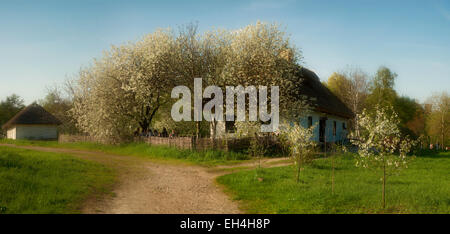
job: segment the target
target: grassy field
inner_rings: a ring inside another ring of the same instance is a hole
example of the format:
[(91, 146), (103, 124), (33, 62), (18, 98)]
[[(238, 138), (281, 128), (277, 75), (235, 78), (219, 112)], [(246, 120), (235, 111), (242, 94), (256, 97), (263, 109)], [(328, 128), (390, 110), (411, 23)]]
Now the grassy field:
[(171, 147), (159, 146), (150, 146), (145, 143), (131, 143), (119, 145), (108, 145), (88, 142), (68, 143), (59, 143), (56, 141), (37, 141), (1, 139), (0, 143), (33, 146), (54, 147), (76, 149), (95, 151), (114, 154), (130, 156), (134, 156), (157, 159), (174, 160), (207, 166), (233, 164), (241, 162), (249, 159), (248, 155), (243, 153), (218, 151), (218, 150), (197, 151), (187, 150), (182, 150)]
[(450, 152), (442, 153), (427, 154), (416, 157), (407, 169), (402, 170), (399, 174), (388, 178), (387, 185), (387, 207), (384, 211), (381, 207), (381, 171), (374, 171), (355, 167), (353, 155), (344, 155), (336, 157), (335, 186), (335, 194), (331, 195), (331, 162), (329, 158), (316, 160), (313, 164), (306, 167), (301, 176), (302, 182), (298, 184), (295, 181), (293, 166), (264, 169), (260, 171), (253, 170), (240, 172), (223, 176), (218, 178), (219, 183), (225, 185), (227, 192), (231, 194), (234, 199), (240, 201), (242, 209), (249, 213), (446, 213), (450, 213)]
[(78, 159), (68, 155), (27, 150), (0, 146), (0, 213), (78, 213), (82, 202), (90, 196), (105, 194), (109, 192), (114, 181), (114, 172), (110, 169), (98, 164)]

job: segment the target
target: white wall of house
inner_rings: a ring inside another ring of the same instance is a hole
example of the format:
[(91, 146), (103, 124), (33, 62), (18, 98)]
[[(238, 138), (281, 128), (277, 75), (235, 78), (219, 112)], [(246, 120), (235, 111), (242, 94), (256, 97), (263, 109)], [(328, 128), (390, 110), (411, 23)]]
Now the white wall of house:
[(17, 125), (7, 130), (7, 138), (10, 139), (34, 139), (38, 140), (51, 139), (57, 139), (58, 137), (58, 133), (57, 126), (55, 125)]
[(7, 138), (10, 139), (16, 139), (16, 128), (14, 127), (7, 130)]

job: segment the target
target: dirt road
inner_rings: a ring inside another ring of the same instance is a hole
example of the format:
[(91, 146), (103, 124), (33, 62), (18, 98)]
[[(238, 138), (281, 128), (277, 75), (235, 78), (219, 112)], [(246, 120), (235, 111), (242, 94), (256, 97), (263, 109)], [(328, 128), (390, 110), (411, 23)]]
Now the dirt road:
[(210, 214), (221, 213), (240, 213), (237, 203), (230, 200), (228, 196), (223, 193), (221, 187), (215, 183), (215, 178), (225, 172), (218, 170), (211, 170), (204, 167), (155, 161), (129, 156), (116, 155), (97, 152), (69, 149), (32, 146), (23, 146), (5, 145), (1, 145), (49, 152), (66, 153), (84, 159), (92, 160), (113, 168), (118, 172), (118, 181), (113, 190), (114, 195), (100, 198), (93, 197), (87, 200), (82, 211), (84, 213), (99, 213), (118, 214), (131, 213), (135, 214), (144, 213), (148, 214), (155, 213), (161, 214), (176, 213), (187, 213), (191, 214), (202, 213)]

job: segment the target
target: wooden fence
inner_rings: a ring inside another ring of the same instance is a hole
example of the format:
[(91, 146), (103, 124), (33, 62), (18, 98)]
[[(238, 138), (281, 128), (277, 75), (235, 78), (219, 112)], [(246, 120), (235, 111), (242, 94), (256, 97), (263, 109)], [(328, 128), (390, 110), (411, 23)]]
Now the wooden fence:
[(217, 149), (225, 151), (240, 151), (244, 150), (248, 148), (250, 144), (249, 138), (232, 138), (228, 139), (224, 138), (220, 139), (205, 138), (187, 137), (143, 137), (139, 140), (149, 144), (150, 145), (161, 145), (179, 148), (182, 149), (200, 150)]
[[(226, 151), (242, 151), (248, 149), (250, 146), (250, 138), (223, 138), (217, 139), (207, 138), (185, 137), (153, 137), (137, 137), (133, 140), (136, 142), (144, 142), (150, 145), (160, 145), (179, 148), (180, 149), (201, 150), (216, 149)], [(96, 142), (94, 138), (90, 136), (72, 135), (59, 135), (59, 142)], [(271, 148), (275, 148), (279, 146), (277, 139), (274, 137), (269, 136), (263, 138), (264, 145)]]

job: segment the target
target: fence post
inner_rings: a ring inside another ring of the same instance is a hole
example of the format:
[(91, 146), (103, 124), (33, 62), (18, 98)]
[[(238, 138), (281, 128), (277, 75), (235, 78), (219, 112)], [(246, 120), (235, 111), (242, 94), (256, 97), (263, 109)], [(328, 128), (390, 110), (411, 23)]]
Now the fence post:
[(225, 142), (224, 151), (228, 152), (229, 151), (228, 140), (228, 135), (225, 131)]

